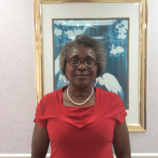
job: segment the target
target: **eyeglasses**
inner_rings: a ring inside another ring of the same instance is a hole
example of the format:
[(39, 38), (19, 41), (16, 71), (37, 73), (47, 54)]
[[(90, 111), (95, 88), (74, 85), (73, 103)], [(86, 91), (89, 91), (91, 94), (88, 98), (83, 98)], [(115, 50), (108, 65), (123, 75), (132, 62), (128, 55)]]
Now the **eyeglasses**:
[(81, 60), (77, 58), (69, 58), (68, 60), (67, 58), (67, 63), (68, 61), (69, 65), (73, 67), (78, 67), (83, 61), (83, 65), (84, 64), (86, 68), (90, 69), (94, 67), (98, 62), (90, 58), (83, 60)]

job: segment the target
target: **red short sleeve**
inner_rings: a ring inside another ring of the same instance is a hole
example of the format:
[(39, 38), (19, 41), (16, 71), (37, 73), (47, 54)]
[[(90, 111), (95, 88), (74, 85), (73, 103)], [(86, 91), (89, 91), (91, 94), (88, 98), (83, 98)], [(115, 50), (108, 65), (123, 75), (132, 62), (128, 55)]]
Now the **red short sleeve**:
[(42, 98), (41, 100), (37, 107), (36, 106), (36, 110), (34, 122), (36, 122), (40, 127), (45, 128), (46, 128), (47, 122), (47, 121), (44, 116), (44, 110), (45, 112), (42, 102)]
[(115, 100), (115, 106), (114, 104), (115, 108), (116, 118), (116, 123), (120, 125), (121, 124), (123, 123), (127, 114), (125, 110), (125, 108), (123, 103), (121, 99), (118, 95), (116, 95)]

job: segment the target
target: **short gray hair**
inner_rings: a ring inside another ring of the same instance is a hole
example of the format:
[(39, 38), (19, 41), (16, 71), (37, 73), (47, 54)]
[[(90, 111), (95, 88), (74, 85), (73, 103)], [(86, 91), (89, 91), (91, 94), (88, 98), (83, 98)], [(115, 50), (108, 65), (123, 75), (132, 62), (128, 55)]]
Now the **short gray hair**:
[(68, 54), (73, 47), (78, 46), (83, 46), (90, 47), (96, 54), (96, 59), (98, 63), (97, 66), (97, 76), (95, 77), (101, 76), (106, 64), (106, 54), (102, 43), (90, 36), (85, 34), (81, 34), (81, 35), (76, 36), (75, 40), (71, 41), (66, 43), (64, 47), (62, 49), (60, 53), (59, 59), (61, 71), (62, 75), (66, 76), (65, 67), (67, 62), (67, 58)]

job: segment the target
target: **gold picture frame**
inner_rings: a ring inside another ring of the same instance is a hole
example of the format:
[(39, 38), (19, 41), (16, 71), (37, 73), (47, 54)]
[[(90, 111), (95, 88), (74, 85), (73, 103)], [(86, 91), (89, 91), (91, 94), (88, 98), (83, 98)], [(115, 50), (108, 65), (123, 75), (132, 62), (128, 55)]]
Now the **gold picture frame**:
[(34, 0), (34, 16), (35, 36), (35, 43), (36, 63), (36, 85), (37, 99), (36, 97), (37, 103), (38, 103), (43, 96), (44, 94), (44, 82), (43, 73), (44, 75), (43, 66), (43, 23), (41, 23), (45, 20), (43, 18), (42, 5), (47, 4), (63, 4), (72, 3), (76, 5), (80, 3), (90, 3), (102, 3), (104, 4), (109, 3), (113, 4), (117, 3), (120, 4), (124, 4), (128, 3), (130, 4), (135, 3), (139, 4), (139, 29), (139, 36), (138, 34), (139, 40), (139, 52), (138, 50), (139, 56), (139, 64), (138, 69), (139, 73), (138, 78), (138, 121), (133, 123), (128, 123), (127, 121), (128, 126), (128, 130), (132, 132), (142, 132), (146, 131), (146, 96), (147, 92), (146, 92), (147, 62), (147, 10), (147, 0), (87, 0), (89, 1), (83, 0)]

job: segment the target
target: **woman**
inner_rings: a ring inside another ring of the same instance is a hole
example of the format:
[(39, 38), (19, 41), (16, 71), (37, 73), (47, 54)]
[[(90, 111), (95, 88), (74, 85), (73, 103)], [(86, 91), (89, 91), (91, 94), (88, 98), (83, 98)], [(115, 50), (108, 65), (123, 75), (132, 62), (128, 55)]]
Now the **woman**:
[(75, 40), (67, 43), (60, 53), (60, 66), (62, 73), (66, 77), (70, 84), (57, 91), (48, 94), (43, 97), (37, 107), (36, 116), (34, 122), (36, 122), (33, 135), (32, 144), (32, 158), (44, 158), (48, 149), (49, 142), (51, 142), (51, 158), (112, 158), (112, 144), (114, 147), (117, 158), (130, 158), (130, 148), (128, 131), (125, 120), (126, 114), (124, 106), (120, 98), (117, 94), (93, 87), (92, 84), (96, 77), (100, 76), (105, 66), (105, 53), (102, 44), (88, 35), (80, 35), (75, 38)]

